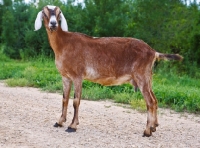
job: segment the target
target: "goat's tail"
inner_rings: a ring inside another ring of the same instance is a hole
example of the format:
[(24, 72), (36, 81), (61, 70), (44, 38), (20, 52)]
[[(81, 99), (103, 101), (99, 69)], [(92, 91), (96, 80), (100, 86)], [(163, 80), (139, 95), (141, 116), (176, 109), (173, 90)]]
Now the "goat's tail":
[(182, 61), (183, 59), (183, 57), (178, 54), (165, 54), (156, 52), (155, 56), (156, 54), (156, 59), (159, 60), (161, 59), (166, 60), (173, 60)]

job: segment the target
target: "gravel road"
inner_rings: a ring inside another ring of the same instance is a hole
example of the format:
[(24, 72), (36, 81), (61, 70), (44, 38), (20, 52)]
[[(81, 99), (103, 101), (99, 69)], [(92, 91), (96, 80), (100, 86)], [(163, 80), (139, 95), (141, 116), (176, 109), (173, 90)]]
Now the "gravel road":
[(64, 132), (71, 121), (73, 113), (72, 101), (70, 98), (67, 120), (63, 127), (57, 128), (53, 127), (54, 124), (58, 119), (61, 113), (61, 105), (62, 95), (54, 93), (47, 93), (35, 88), (19, 87), (15, 87), (13, 88), (5, 86), (1, 81), (0, 86), (0, 147), (5, 148), (102, 148), (110, 148), (114, 147), (119, 148), (194, 148), (200, 148), (200, 115), (189, 114), (185, 113), (179, 113), (166, 109), (159, 109), (158, 112), (159, 126), (153, 136), (149, 137), (142, 137), (146, 122), (146, 113), (141, 113), (139, 112), (119, 104), (112, 103), (111, 101), (87, 101), (83, 100), (81, 101), (79, 117), (80, 124), (78, 127), (77, 132), (73, 133)]

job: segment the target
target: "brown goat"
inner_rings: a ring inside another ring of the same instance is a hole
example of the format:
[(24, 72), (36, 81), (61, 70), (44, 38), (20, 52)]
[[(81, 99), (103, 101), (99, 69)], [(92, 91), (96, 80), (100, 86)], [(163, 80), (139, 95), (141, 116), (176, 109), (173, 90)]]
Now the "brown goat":
[[(55, 54), (55, 63), (58, 70), (62, 76), (63, 86), (63, 98), (62, 113), (58, 122), (54, 125), (55, 127), (62, 126), (62, 123), (66, 121), (67, 109), (72, 81), (74, 85), (75, 94), (73, 102), (74, 114), (72, 121), (67, 130), (69, 132), (75, 132), (79, 123), (78, 116), (82, 87), (82, 83), (83, 79), (104, 85), (119, 85), (125, 83), (130, 83), (139, 88), (145, 99), (147, 108), (147, 124), (144, 132), (144, 136), (151, 136), (153, 131), (154, 133), (158, 125), (157, 114), (157, 100), (152, 90), (151, 82), (152, 80), (152, 68), (156, 59), (182, 60), (181, 56), (177, 54), (165, 54), (159, 53), (152, 49), (151, 47), (141, 40), (133, 38), (111, 37), (94, 38), (80, 33), (68, 32), (67, 23), (59, 7), (55, 6), (46, 6), (39, 12), (35, 21), (35, 30), (39, 30), (42, 25), (42, 19), (44, 22), (50, 44)], [(61, 21), (61, 25), (59, 25), (59, 20)]]

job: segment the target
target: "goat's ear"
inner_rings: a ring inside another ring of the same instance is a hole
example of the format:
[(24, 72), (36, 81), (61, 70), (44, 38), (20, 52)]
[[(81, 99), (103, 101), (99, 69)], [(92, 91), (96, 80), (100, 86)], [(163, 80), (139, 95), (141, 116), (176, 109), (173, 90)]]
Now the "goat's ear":
[(63, 31), (68, 31), (68, 27), (67, 22), (62, 12), (60, 13), (61, 27)]
[(43, 16), (42, 11), (40, 11), (37, 15), (37, 17), (35, 21), (35, 31), (39, 30), (42, 26), (42, 14)]

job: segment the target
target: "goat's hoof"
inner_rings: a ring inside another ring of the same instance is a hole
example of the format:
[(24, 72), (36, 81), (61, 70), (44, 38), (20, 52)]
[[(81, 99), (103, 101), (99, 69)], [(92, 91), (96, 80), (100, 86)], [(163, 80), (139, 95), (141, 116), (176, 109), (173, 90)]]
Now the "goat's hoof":
[(148, 134), (144, 133), (142, 137), (150, 137), (151, 135), (152, 134)]
[(152, 132), (148, 133), (145, 131), (144, 130), (143, 137), (150, 137), (152, 134)]
[(62, 125), (61, 125), (56, 122), (54, 125), (54, 127), (62, 127)]
[(156, 127), (150, 127), (150, 129), (153, 133), (154, 132), (156, 131)]
[(68, 129), (64, 130), (69, 133), (76, 132), (76, 129), (74, 128), (68, 127)]

